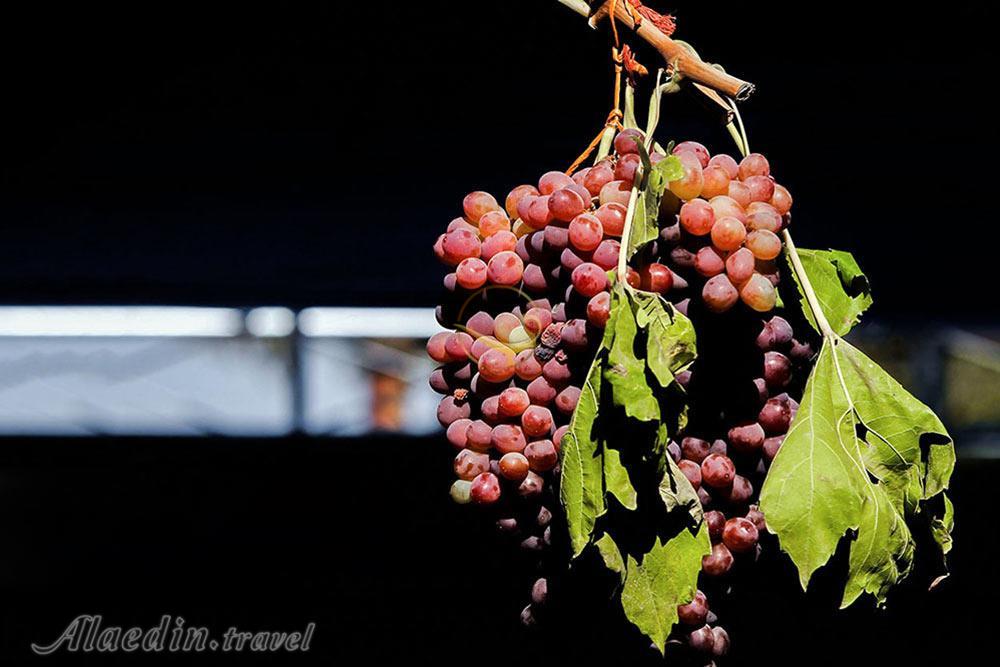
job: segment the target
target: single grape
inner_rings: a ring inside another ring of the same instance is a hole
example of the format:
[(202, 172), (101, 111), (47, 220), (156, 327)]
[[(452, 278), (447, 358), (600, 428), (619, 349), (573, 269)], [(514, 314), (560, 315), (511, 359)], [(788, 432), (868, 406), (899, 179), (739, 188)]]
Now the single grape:
[[(500, 422), (499, 407), (499, 398), (497, 394), (483, 399), (480, 405), (480, 411), (483, 421), (491, 425), (495, 425)], [(492, 430), (491, 432), (491, 447), (492, 445)]]
[(442, 248), (449, 264), (456, 265), (462, 260), (469, 257), (479, 257), (481, 252), (481, 244), (477, 233), (465, 229), (457, 229), (445, 234), (442, 243)]
[(524, 454), (528, 459), (531, 470), (537, 473), (546, 472), (554, 468), (558, 461), (558, 453), (554, 445), (550, 440), (545, 439), (535, 441), (528, 444), (524, 450)]
[(601, 222), (595, 215), (584, 213), (573, 218), (568, 227), (569, 241), (574, 248), (586, 252), (594, 251), (601, 243), (604, 234)]
[(768, 312), (773, 309), (776, 303), (777, 295), (774, 285), (765, 277), (759, 273), (755, 273), (740, 289), (740, 297), (744, 303), (752, 309), (758, 312)]
[(575, 189), (566, 187), (556, 191), (550, 196), (548, 203), (550, 211), (555, 219), (564, 222), (569, 222), (582, 213), (589, 207), (590, 200), (589, 195), (586, 197), (581, 196)]
[(476, 338), (470, 350), (470, 355), (477, 363), (483, 354), (490, 349), (497, 349), (513, 353), (503, 343), (493, 336), (481, 336)]
[(701, 467), (696, 463), (687, 459), (683, 459), (678, 462), (678, 466), (682, 472), (694, 488), (697, 489), (701, 486), (702, 478)]
[(762, 351), (766, 351), (778, 349), (785, 349), (790, 346), (793, 338), (793, 330), (788, 321), (779, 316), (775, 315), (763, 325), (762, 329), (756, 340), (757, 347)]
[(782, 224), (781, 216), (774, 211), (758, 210), (748, 215), (746, 224), (751, 233), (758, 231), (766, 231), (774, 233), (780, 231)]
[(542, 195), (535, 197), (526, 197), (524, 201), (527, 201), (525, 215), (520, 216), (522, 220), (534, 229), (543, 229), (553, 221), (553, 217), (549, 205), (549, 195)]
[(644, 134), (639, 130), (630, 128), (622, 131), (614, 138), (614, 150), (620, 156), (639, 153), (638, 142), (644, 141)]
[(713, 543), (717, 543), (722, 540), (723, 530), (726, 522), (726, 518), (724, 514), (717, 510), (713, 510), (704, 513), (704, 518), (709, 534), (710, 539)]
[(488, 454), (468, 449), (462, 449), (457, 455), (454, 460), (453, 468), (456, 475), (459, 479), (471, 481), (482, 473), (490, 471), (490, 459)]
[(669, 183), (669, 190), (682, 200), (692, 200), (700, 195), (704, 182), (702, 167), (699, 158), (690, 151), (684, 151), (677, 155), (684, 169), (684, 177)]
[(450, 494), (453, 501), (458, 504), (468, 504), (471, 500), (471, 482), (463, 480), (457, 480), (451, 485)]
[(463, 418), (453, 422), (446, 428), (446, 438), (450, 444), (458, 450), (462, 450), (467, 446), (468, 440), (468, 431), (473, 420)]
[(686, 604), (678, 606), (678, 618), (681, 623), (691, 626), (700, 626), (704, 624), (709, 611), (707, 599), (703, 592), (698, 590), (692, 600)]
[(681, 447), (673, 440), (669, 441), (666, 449), (668, 454), (675, 462), (679, 462), (682, 458)]
[(545, 271), (539, 265), (533, 264), (526, 264), (522, 277), (523, 283), (526, 289), (533, 292), (543, 292), (549, 290), (549, 280)]
[(561, 449), (561, 445), (563, 437), (569, 430), (569, 424), (558, 427), (555, 431), (552, 438), (553, 443), (557, 450), (557, 451)]
[(512, 418), (521, 416), (530, 404), (530, 400), (525, 390), (518, 387), (509, 387), (500, 393), (498, 411), (501, 416)]
[(529, 471), (529, 463), (527, 458), (522, 453), (516, 452), (509, 452), (500, 457), (498, 466), (501, 476), (511, 481), (520, 482), (526, 477)]
[(747, 552), (755, 546), (758, 540), (758, 531), (756, 526), (748, 519), (741, 517), (730, 518), (726, 523), (723, 533), (723, 541), (725, 545), (731, 552), (742, 553)]
[(477, 338), (483, 336), (492, 336), (494, 323), (493, 317), (488, 313), (484, 311), (478, 311), (467, 319), (466, 324), (466, 329), (470, 335)]
[(702, 298), (708, 308), (714, 312), (719, 313), (729, 310), (736, 302), (739, 298), (739, 293), (725, 274), (712, 277), (705, 284), (702, 291)]
[(781, 435), (779, 436), (771, 437), (765, 440), (762, 451), (763, 451), (764, 457), (768, 462), (773, 461), (785, 439), (785, 435)]
[(631, 191), (631, 186), (623, 181), (617, 180), (613, 180), (604, 185), (601, 190), (599, 196), (599, 204), (602, 206), (612, 203), (618, 203), (619, 205), (627, 207), (629, 202)]
[(623, 232), (627, 209), (625, 204), (615, 201), (603, 204), (595, 211), (595, 215), (601, 223), (604, 234), (615, 237), (620, 237)]
[(454, 388), (449, 379), (449, 375), (446, 371), (444, 367), (440, 367), (432, 371), (429, 380), (430, 387), (436, 392), (440, 394), (451, 394)]
[(781, 216), (787, 214), (792, 206), (793, 201), (790, 193), (785, 187), (779, 184), (775, 184), (774, 189), (774, 193), (770, 202)]
[(451, 332), (440, 332), (430, 337), (426, 345), (426, 349), (429, 356), (435, 361), (439, 363), (445, 363), (450, 361), (454, 361), (447, 352), (445, 344)]
[(614, 269), (617, 265), (621, 248), (619, 242), (613, 239), (604, 239), (594, 251), (591, 261), (606, 271)]
[(770, 260), (775, 258), (781, 253), (782, 243), (779, 237), (773, 232), (766, 230), (757, 230), (750, 233), (746, 239), (746, 245), (756, 258), (762, 260)]
[(471, 422), (467, 428), (466, 434), (466, 443), (467, 447), (476, 451), (484, 452), (490, 449), (492, 445), (492, 427), (483, 420), (476, 420)]
[(673, 246), (681, 242), (682, 239), (681, 228), (678, 215), (678, 221), (662, 228), (660, 232), (660, 241), (668, 246)]
[(732, 567), (734, 560), (733, 555), (724, 543), (720, 542), (713, 545), (711, 554), (703, 557), (702, 562), (702, 571), (711, 576), (720, 576), (726, 574)]
[(568, 386), (557, 394), (554, 400), (557, 409), (565, 415), (571, 415), (575, 409), (581, 393), (580, 388), (575, 386)]
[(745, 505), (751, 498), (753, 494), (753, 487), (750, 481), (745, 477), (737, 474), (734, 479), (731, 487), (727, 489), (722, 490), (725, 496), (726, 501), (732, 505)]
[(709, 159), (709, 166), (717, 166), (723, 169), (726, 173), (730, 180), (735, 179), (739, 177), (739, 170), (738, 163), (731, 156), (724, 154), (718, 154)]
[(802, 342), (793, 339), (791, 347), (789, 352), (789, 356), (798, 363), (802, 364), (809, 363), (815, 355), (815, 351), (810, 343), (806, 342)]
[(746, 515), (746, 519), (752, 522), (757, 529), (759, 534), (766, 530), (766, 523), (764, 514), (757, 505), (751, 505)]
[(548, 327), (552, 322), (552, 314), (550, 309), (539, 307), (531, 307), (525, 312), (523, 320), (523, 328), (529, 333), (533, 335), (538, 335)]
[(640, 271), (641, 284), (641, 290), (652, 292), (663, 294), (669, 291), (673, 285), (673, 274), (667, 266), (654, 262), (647, 265)]
[(477, 504), (491, 504), (499, 500), (501, 493), (501, 488), (498, 478), (492, 473), (485, 471), (472, 480), (470, 490), (470, 496), (472, 501)]
[(732, 461), (728, 456), (717, 454), (710, 454), (702, 461), (701, 468), (702, 481), (707, 485), (714, 488), (721, 488), (728, 487), (732, 482), (736, 474), (734, 465)]
[(469, 223), (464, 217), (460, 217), (452, 220), (446, 228), (446, 232), (450, 232), (456, 229), (464, 229), (472, 232), (473, 233), (479, 234), (479, 228), (474, 225)]
[(695, 255), (694, 266), (695, 270), (701, 275), (708, 278), (721, 274), (726, 268), (726, 262), (718, 250), (711, 246), (704, 246)]
[(736, 200), (729, 196), (715, 196), (708, 202), (714, 213), (714, 219), (718, 219), (726, 217), (733, 217), (742, 222), (747, 221), (747, 214), (743, 208)]
[(458, 285), (465, 289), (471, 290), (480, 288), (487, 282), (487, 266), (485, 262), (478, 258), (466, 258), (459, 263), (455, 270), (456, 281)]
[(463, 208), (465, 216), (471, 223), (478, 223), (483, 215), (490, 211), (501, 210), (495, 198), (488, 193), (481, 191), (474, 191), (465, 196), (463, 203)]
[(460, 331), (451, 333), (445, 341), (445, 349), (449, 357), (455, 361), (469, 359), (474, 339), (469, 334)]
[(522, 198), (529, 195), (536, 196), (540, 194), (538, 190), (534, 186), (527, 184), (514, 187), (507, 196), (505, 202), (505, 209), (510, 219), (515, 219), (520, 217), (518, 210), (518, 205)]
[(756, 422), (737, 425), (730, 428), (727, 435), (729, 443), (735, 451), (743, 453), (750, 453), (758, 450), (762, 447), (765, 436), (764, 428)]
[(746, 184), (740, 181), (730, 181), (727, 192), (728, 196), (737, 202), (740, 206), (745, 208), (753, 201), (752, 192)]
[(592, 263), (587, 262), (580, 265), (573, 270), (571, 276), (572, 283), (575, 290), (585, 297), (591, 297), (604, 290), (608, 287), (608, 278), (606, 272), (597, 265)]
[(527, 443), (523, 432), (520, 426), (509, 424), (501, 424), (493, 427), (491, 442), (492, 447), (503, 454), (511, 452), (523, 452)]
[(478, 361), (478, 371), (487, 382), (503, 382), (509, 380), (513, 377), (515, 369), (515, 354), (508, 348), (500, 348), (494, 347), (483, 352)]
[(489, 260), (487, 273), (490, 281), (495, 284), (511, 286), (516, 285), (520, 282), (523, 274), (524, 264), (518, 255), (511, 251), (503, 251), (495, 255)]
[(467, 400), (457, 398), (454, 396), (445, 396), (438, 405), (437, 413), (437, 417), (440, 424), (446, 428), (459, 419), (468, 419), (471, 414), (471, 406)]
[(614, 172), (615, 179), (623, 181), (632, 186), (635, 174), (641, 164), (641, 160), (639, 154), (628, 154), (623, 156), (619, 159)]
[(567, 358), (563, 355), (557, 355), (545, 363), (542, 368), (542, 376), (555, 386), (562, 386), (569, 382), (572, 377), (572, 370), (567, 363)]
[(725, 259), (725, 265), (726, 273), (733, 285), (740, 285), (747, 281), (753, 275), (755, 264), (755, 259), (753, 253), (745, 247), (738, 249)]
[(627, 284), (636, 289), (639, 289), (641, 286), (641, 277), (638, 271), (637, 271), (631, 267), (626, 267), (626, 280)]
[(511, 231), (511, 223), (505, 211), (501, 210), (496, 210), (487, 212), (480, 218), (478, 230), (481, 237), (486, 238), (500, 231)]
[(726, 171), (722, 167), (716, 166), (711, 166), (703, 170), (703, 178), (704, 182), (701, 194), (701, 196), (707, 199), (720, 195), (728, 195), (730, 179)]
[(534, 498), (540, 496), (544, 488), (544, 479), (536, 473), (530, 471), (518, 488), (518, 494), (524, 498)]
[(746, 238), (746, 228), (740, 220), (732, 217), (723, 217), (716, 220), (711, 229), (711, 239), (714, 246), (720, 250), (730, 252), (740, 248)]
[(739, 165), (739, 179), (744, 180), (752, 176), (766, 176), (770, 175), (770, 170), (768, 161), (764, 156), (758, 153), (752, 153), (743, 158)]
[(592, 167), (583, 180), (583, 185), (588, 191), (593, 198), (599, 196), (604, 186), (615, 179), (614, 174), (614, 168), (609, 162), (602, 162)]
[(694, 650), (703, 653), (712, 653), (714, 648), (715, 635), (713, 634), (712, 630), (707, 624), (691, 632), (688, 636), (688, 645)]
[(558, 190), (573, 184), (573, 179), (562, 171), (549, 171), (540, 177), (538, 188), (542, 195), (549, 195)]
[(769, 202), (772, 198), (775, 192), (774, 181), (769, 176), (751, 176), (744, 180), (744, 184), (749, 188), (751, 201), (756, 202)]
[(680, 213), (680, 224), (683, 229), (694, 236), (704, 236), (711, 232), (715, 219), (715, 211), (709, 203), (702, 199), (692, 199), (681, 206)]
[(782, 353), (775, 351), (770, 351), (765, 353), (764, 358), (764, 369), (763, 376), (769, 388), (774, 389), (779, 389), (784, 387), (790, 382), (792, 373), (792, 368), (790, 359)]
[(791, 422), (791, 404), (786, 394), (778, 397), (768, 399), (759, 412), (758, 419), (765, 431), (771, 435), (783, 435), (787, 432)]
[(536, 405), (531, 405), (526, 408), (521, 416), (521, 424), (524, 432), (528, 437), (537, 438), (548, 436), (552, 431), (554, 423), (553, 417), (551, 412), (548, 408)]
[(700, 465), (701, 463), (709, 453), (710, 445), (708, 441), (699, 438), (687, 436), (683, 438), (681, 442), (681, 451), (684, 458), (695, 463)]
[(589, 300), (586, 310), (588, 322), (593, 326), (602, 329), (606, 326), (608, 320), (610, 315), (610, 292), (600, 292)]
[(705, 146), (698, 142), (692, 141), (684, 141), (676, 145), (672, 152), (675, 155), (679, 155), (685, 152), (690, 152), (698, 161), (701, 167), (704, 168), (708, 166), (710, 161), (710, 156), (709, 152)]
[(559, 391), (550, 382), (543, 377), (538, 377), (530, 382), (526, 389), (533, 404), (543, 406), (549, 406), (554, 400)]
[(488, 262), (499, 253), (507, 251), (512, 252), (516, 250), (518, 240), (515, 234), (509, 231), (505, 231), (501, 230), (483, 240), (481, 247), (481, 252), (480, 257), (483, 261)]

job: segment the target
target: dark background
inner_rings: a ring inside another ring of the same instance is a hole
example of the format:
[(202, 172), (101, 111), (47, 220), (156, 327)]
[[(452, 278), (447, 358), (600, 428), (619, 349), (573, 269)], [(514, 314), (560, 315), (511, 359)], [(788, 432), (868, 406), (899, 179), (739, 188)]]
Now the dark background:
[[(3, 95), (0, 136), (0, 303), (189, 303), (235, 305), (431, 305), (441, 280), (429, 246), (471, 188), (501, 195), (545, 170), (565, 167), (595, 134), (609, 108), (608, 38), (555, 2), (353, 3), (308, 9), (192, 8), (171, 4), (5, 10), (0, 35)], [(245, 664), (459, 662), (579, 661), (600, 656), (614, 644), (592, 627), (551, 627), (543, 637), (524, 636), (517, 626), (525, 575), (479, 524), (447, 502), (448, 455), (434, 440), (21, 439), (0, 441), (0, 657), (4, 664), (43, 664), (27, 651), (30, 641), (50, 641), (78, 613), (102, 613), (110, 623), (152, 625), (166, 612), (212, 628), (295, 629), (314, 619), (320, 625), (309, 656), (240, 658)], [(944, 7), (674, 3), (681, 37), (759, 88), (743, 109), (753, 149), (763, 151), (796, 198), (795, 236), (800, 246), (850, 248), (875, 286), (875, 319), (970, 324), (995, 322), (996, 124), (990, 97), (997, 10), (951, 3)], [(959, 527), (953, 579), (929, 597), (915, 580), (877, 617), (855, 611), (840, 615), (796, 593), (790, 576), (759, 587), (753, 606), (729, 623), (740, 655), (729, 664), (931, 664), (955, 660), (957, 651), (985, 654), (997, 587), (991, 493), (996, 463), (961, 462), (955, 480)], [(735, 151), (691, 97), (670, 98), (661, 127), (665, 137), (702, 139), (714, 150)], [(65, 656), (48, 662), (115, 664), (116, 660)]]

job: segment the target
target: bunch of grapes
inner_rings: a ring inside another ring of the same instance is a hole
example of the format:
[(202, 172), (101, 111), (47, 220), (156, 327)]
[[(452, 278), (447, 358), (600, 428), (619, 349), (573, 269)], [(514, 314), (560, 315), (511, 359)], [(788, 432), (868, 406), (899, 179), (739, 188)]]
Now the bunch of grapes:
[[(565, 551), (558, 497), (560, 447), (609, 316), (611, 279), (618, 264), (633, 180), (640, 174), (642, 132), (624, 129), (614, 140), (614, 153), (577, 173), (548, 172), (534, 185), (517, 185), (502, 206), (487, 192), (471, 192), (463, 201), (463, 216), (453, 220), (433, 246), (438, 259), (453, 269), (444, 279), (445, 300), (437, 310), (438, 321), (447, 329), (428, 340), (427, 352), (439, 365), (429, 382), (443, 396), (437, 414), (455, 451), (453, 500), (489, 507), (502, 534), (516, 535), (523, 550), (558, 561)], [(661, 294), (695, 322), (700, 359), (677, 380), (689, 393), (689, 422), (668, 450), (700, 495), (714, 546), (703, 566), (705, 584), (694, 600), (680, 607), (679, 641), (713, 656), (725, 653), (729, 640), (708, 605), (708, 597), (745, 553), (752, 559), (766, 523), (754, 503), (761, 481), (797, 408), (796, 395), (813, 354), (809, 342), (795, 340), (790, 322), (775, 313), (782, 243), (778, 233), (790, 221), (791, 196), (773, 180), (766, 158), (754, 153), (739, 163), (724, 154), (711, 157), (702, 145), (687, 141), (672, 149), (684, 168), (684, 177), (670, 183), (660, 210), (661, 238), (639, 251), (625, 277), (634, 288)], [(548, 594), (549, 579), (537, 578), (521, 620), (532, 625)], [(649, 158), (654, 165), (666, 156), (653, 150)]]

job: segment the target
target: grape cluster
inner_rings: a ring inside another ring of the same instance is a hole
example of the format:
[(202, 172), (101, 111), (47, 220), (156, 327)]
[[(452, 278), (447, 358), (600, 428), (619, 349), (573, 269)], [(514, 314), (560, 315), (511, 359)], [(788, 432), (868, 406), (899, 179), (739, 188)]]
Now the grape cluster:
[[(640, 168), (642, 132), (624, 129), (614, 140), (614, 153), (578, 173), (548, 172), (534, 185), (517, 185), (502, 205), (487, 192), (472, 192), (463, 200), (463, 216), (453, 220), (434, 245), (435, 255), (453, 270), (444, 278), (445, 296), (436, 316), (446, 330), (428, 340), (427, 352), (439, 365), (429, 382), (442, 396), (437, 415), (455, 452), (452, 496), (456, 502), (489, 506), (501, 534), (516, 536), (522, 549), (543, 559), (562, 556), (558, 492), (560, 447), (609, 316), (611, 279), (618, 264), (630, 193)], [(708, 604), (726, 588), (724, 576), (742, 560), (753, 559), (766, 523), (754, 502), (767, 468), (788, 429), (813, 352), (809, 341), (796, 341), (790, 321), (775, 312), (782, 242), (778, 234), (790, 221), (791, 195), (771, 178), (767, 159), (754, 153), (739, 163), (725, 155), (712, 156), (697, 142), (683, 142), (672, 149), (684, 169), (683, 178), (670, 182), (660, 210), (661, 235), (635, 256), (625, 278), (636, 289), (660, 293), (693, 320), (698, 336), (699, 361), (676, 379), (688, 391), (689, 423), (667, 449), (701, 498), (714, 549), (703, 561), (703, 591), (680, 609), (678, 642), (692, 647), (695, 655), (723, 655), (730, 641)], [(548, 595), (549, 577), (535, 580), (522, 622), (533, 624)], [(649, 160), (656, 164), (666, 156), (653, 150)]]

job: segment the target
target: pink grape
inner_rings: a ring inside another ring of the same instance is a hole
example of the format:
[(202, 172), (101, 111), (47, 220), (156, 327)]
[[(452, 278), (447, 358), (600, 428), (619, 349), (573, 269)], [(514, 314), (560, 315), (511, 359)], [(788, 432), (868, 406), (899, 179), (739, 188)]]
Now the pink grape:
[(460, 400), (452, 396), (445, 396), (438, 405), (437, 416), (439, 423), (446, 428), (456, 421), (462, 419), (468, 419), (471, 414), (471, 406), (469, 402), (465, 400)]
[(542, 175), (539, 181), (538, 188), (542, 195), (549, 195), (558, 190), (573, 184), (572, 178), (563, 172), (557, 171), (551, 171)]
[(547, 308), (537, 307), (530, 307), (524, 316), (523, 323), (524, 329), (531, 334), (539, 334), (547, 328), (553, 321), (551, 310)]
[(765, 441), (762, 449), (764, 457), (767, 461), (772, 461), (777, 454), (785, 438), (785, 435), (781, 435), (768, 438)]
[(718, 313), (724, 312), (730, 309), (736, 302), (739, 298), (739, 293), (726, 275), (722, 274), (710, 278), (705, 284), (702, 291), (702, 298), (708, 308), (712, 311)]
[(720, 166), (711, 166), (703, 170), (704, 185), (700, 196), (710, 199), (715, 196), (722, 195), (727, 195), (730, 181), (731, 180), (725, 169)]
[(726, 272), (731, 282), (735, 285), (741, 285), (753, 275), (755, 264), (755, 259), (753, 254), (748, 248), (744, 247), (737, 250), (730, 255), (725, 261), (725, 266)]
[(460, 262), (455, 271), (456, 279), (458, 285), (465, 289), (473, 290), (483, 286), (487, 280), (487, 266), (485, 262), (478, 258), (466, 258)]
[(524, 480), (529, 471), (529, 461), (522, 453), (516, 452), (508, 452), (501, 457), (499, 461), (499, 470), (502, 476), (506, 479), (517, 482)]
[(524, 454), (528, 459), (531, 470), (537, 473), (546, 472), (552, 469), (558, 462), (558, 454), (552, 442), (547, 440), (540, 440), (529, 443), (524, 450)]
[(645, 291), (660, 293), (662, 294), (668, 292), (673, 286), (673, 274), (667, 266), (654, 262), (649, 264), (640, 271), (641, 281), (641, 288)]
[(575, 189), (567, 188), (563, 188), (554, 192), (550, 197), (548, 203), (549, 209), (553, 217), (557, 220), (564, 222), (568, 222), (585, 211), (590, 203), (589, 196), (586, 198), (582, 197)]
[(762, 445), (765, 438), (764, 428), (758, 423), (753, 422), (749, 423), (736, 425), (729, 429), (727, 436), (729, 442), (733, 449), (738, 452), (745, 453), (753, 452), (759, 450)]
[(711, 237), (713, 245), (717, 248), (723, 251), (730, 252), (740, 248), (746, 238), (746, 229), (741, 221), (732, 217), (724, 217), (716, 220), (711, 229)]
[(587, 305), (586, 309), (588, 322), (595, 327), (602, 329), (606, 326), (610, 313), (610, 292), (600, 292), (591, 298)]
[(726, 519), (723, 513), (717, 510), (713, 510), (704, 513), (704, 520), (708, 530), (710, 539), (712, 543), (717, 543), (721, 541)]
[(511, 223), (506, 213), (502, 210), (488, 211), (480, 218), (478, 230), (481, 237), (486, 238), (500, 231), (511, 231)]
[(592, 263), (587, 262), (580, 265), (573, 270), (571, 275), (571, 279), (574, 289), (582, 295), (589, 298), (606, 289), (608, 285), (608, 280), (606, 272), (597, 265)]
[[(721, 274), (726, 268), (726, 262), (718, 250), (711, 246), (705, 246), (696, 253), (694, 267), (697, 272), (704, 277), (709, 278)], [(750, 271), (754, 269), (751, 261)]]
[(773, 179), (767, 176), (751, 176), (744, 181), (750, 192), (751, 201), (756, 202), (769, 202), (773, 196), (775, 190)]
[(470, 350), (470, 356), (477, 362), (487, 350), (497, 348), (513, 354), (506, 346), (493, 336), (481, 336), (476, 338)]
[[(499, 396), (489, 396), (483, 400), (480, 406), (480, 410), (483, 421), (491, 425), (496, 425), (501, 420), (498, 412)], [(491, 447), (492, 445), (492, 429), (491, 431)]]
[(684, 177), (669, 183), (669, 189), (679, 198), (683, 200), (692, 200), (700, 195), (704, 182), (701, 164), (697, 156), (687, 150), (677, 155), (684, 168)]
[(717, 166), (723, 169), (727, 174), (730, 180), (735, 179), (739, 177), (739, 170), (738, 163), (731, 156), (724, 154), (719, 154), (712, 157), (709, 161), (709, 166)]
[(454, 460), (453, 467), (455, 473), (458, 478), (467, 481), (471, 481), (479, 475), (490, 470), (490, 459), (488, 454), (474, 451), (470, 449), (464, 449), (459, 452)]
[(477, 234), (465, 229), (457, 229), (447, 233), (444, 237), (442, 244), (443, 251), (450, 264), (456, 265), (463, 259), (471, 257), (479, 257), (481, 250), (481, 244)]
[(511, 379), (514, 374), (514, 355), (512, 351), (506, 348), (491, 348), (483, 353), (479, 358), (478, 363), (478, 369), (483, 378), (490, 382), (503, 382)]
[(615, 179), (613, 166), (606, 162), (602, 162), (592, 167), (583, 180), (583, 184), (593, 198), (599, 196), (604, 186)]
[(727, 520), (723, 533), (723, 542), (730, 551), (738, 553), (742, 553), (750, 550), (757, 543), (759, 534), (756, 526), (748, 519), (741, 517), (738, 517)]
[(501, 489), (498, 478), (493, 474), (489, 472), (484, 472), (476, 477), (471, 483), (470, 492), (471, 499), (473, 503), (486, 505), (495, 503), (501, 497)]
[(468, 431), (473, 420), (462, 418), (451, 423), (446, 430), (446, 438), (453, 447), (460, 450), (464, 449), (467, 445), (468, 439)]
[(744, 209), (736, 200), (729, 196), (718, 196), (712, 198), (709, 203), (713, 210), (715, 219), (726, 217), (734, 217), (743, 222), (747, 220), (747, 215)]
[(501, 252), (516, 250), (517, 240), (516, 235), (509, 231), (501, 230), (486, 238), (482, 243), (480, 256), (482, 260), (488, 262), (495, 256)]
[(677, 465), (691, 484), (694, 489), (700, 488), (702, 480), (701, 468), (697, 463), (683, 458)]
[(526, 435), (534, 438), (547, 436), (551, 433), (554, 423), (553, 417), (551, 411), (546, 407), (535, 405), (529, 405), (524, 411), (521, 417), (521, 421), (522, 427)]
[(571, 415), (575, 409), (581, 393), (580, 387), (568, 386), (557, 394), (554, 401), (557, 409), (564, 414)]
[(780, 352), (774, 351), (765, 352), (763, 371), (765, 381), (770, 389), (780, 389), (786, 386), (790, 382), (792, 373), (792, 367), (791, 360), (785, 355)]
[(783, 186), (775, 183), (774, 192), (770, 202), (781, 215), (787, 214), (792, 207), (793, 201), (792, 197), (788, 190)]
[(517, 285), (521, 280), (523, 273), (524, 266), (522, 261), (515, 252), (509, 251), (502, 251), (493, 256), (489, 261), (487, 274), (489, 279), (493, 284), (510, 286)]
[(448, 355), (445, 345), (447, 339), (451, 332), (440, 332), (430, 337), (426, 345), (426, 349), (429, 356), (435, 361), (439, 363), (444, 363), (455, 360)]
[(466, 435), (467, 447), (474, 450), (483, 452), (487, 451), (491, 448), (492, 434), (492, 427), (483, 420), (475, 420), (468, 425)]
[(720, 576), (726, 574), (732, 567), (734, 560), (731, 551), (721, 542), (713, 545), (711, 554), (702, 558), (702, 570), (707, 574), (711, 576)]
[(639, 150), (636, 139), (640, 142), (644, 140), (644, 135), (640, 130), (632, 128), (621, 131), (615, 138), (614, 143), (614, 148), (616, 153), (621, 156), (632, 154), (638, 154)]
[(558, 427), (553, 435), (552, 439), (553, 443), (557, 450), (560, 450), (563, 437), (569, 430), (569, 424)]
[(466, 219), (476, 224), (484, 214), (490, 211), (499, 210), (499, 206), (495, 198), (488, 193), (481, 191), (474, 191), (465, 196), (463, 203), (463, 208)]
[(781, 253), (782, 247), (782, 243), (780, 239), (774, 232), (762, 229), (751, 232), (746, 239), (746, 246), (757, 259), (766, 260), (774, 259)]
[(743, 302), (752, 309), (758, 312), (768, 312), (776, 306), (777, 294), (774, 285), (765, 277), (758, 273), (754, 273), (751, 277), (740, 289), (740, 297)]
[(783, 223), (780, 215), (772, 207), (772, 210), (756, 210), (748, 215), (746, 223), (747, 228), (752, 231), (764, 230), (774, 233), (780, 230)]
[(491, 336), (494, 330), (494, 318), (485, 311), (478, 311), (469, 318), (466, 323), (466, 327), (469, 333), (474, 337)]
[(751, 153), (742, 160), (739, 165), (739, 178), (745, 181), (748, 177), (758, 175), (763, 176), (767, 176), (771, 173), (768, 161), (764, 156), (758, 153)]
[(695, 236), (703, 236), (709, 234), (715, 221), (716, 212), (712, 205), (701, 199), (693, 199), (683, 204), (680, 210), (680, 225), (689, 233)]
[(533, 404), (543, 406), (548, 406), (553, 402), (559, 391), (544, 377), (538, 377), (530, 382), (526, 389)]
[(631, 190), (631, 185), (619, 180), (613, 180), (604, 185), (599, 194), (599, 202), (601, 206), (610, 203), (617, 203), (623, 206), (627, 207), (630, 198)]
[(472, 336), (464, 332), (454, 332), (449, 335), (445, 341), (445, 348), (448, 355), (451, 359), (458, 360), (467, 359), (471, 353), (471, 348), (474, 342)]
[(465, 218), (460, 217), (452, 220), (447, 227), (447, 232), (453, 231), (456, 229), (465, 229), (474, 233), (479, 233), (478, 227), (469, 223)]
[(738, 202), (740, 206), (745, 207), (749, 205), (753, 201), (751, 189), (745, 183), (738, 181), (730, 181), (727, 194), (731, 198)]
[(606, 271), (614, 269), (617, 265), (620, 253), (621, 247), (619, 242), (613, 239), (604, 239), (593, 252), (592, 261)]
[(553, 216), (549, 206), (549, 195), (543, 195), (529, 199), (525, 198), (528, 203), (526, 206), (526, 214), (521, 219), (533, 229), (542, 229), (552, 222)]
[(694, 598), (688, 603), (677, 607), (678, 617), (681, 623), (691, 626), (699, 626), (704, 624), (709, 610), (706, 595), (699, 590), (695, 594)]
[(631, 186), (633, 184), (635, 175), (641, 163), (640, 155), (634, 154), (623, 155), (620, 159), (619, 159), (614, 172), (615, 179), (623, 181)]
[(491, 441), (492, 447), (503, 454), (511, 452), (522, 452), (525, 448), (527, 443), (523, 432), (520, 426), (509, 424), (501, 424), (494, 427)]
[(734, 465), (731, 459), (724, 455), (718, 454), (709, 454), (702, 462), (701, 467), (702, 481), (707, 485), (714, 488), (723, 488), (729, 486), (732, 482), (736, 474)]
[(518, 353), (515, 358), (515, 373), (518, 378), (528, 382), (540, 376), (542, 372), (542, 366), (535, 357), (533, 349), (527, 349)]
[(591, 214), (585, 213), (575, 217), (569, 225), (569, 242), (577, 249), (586, 252), (595, 250), (601, 242), (603, 238), (603, 228), (599, 218)]
[(528, 184), (515, 186), (507, 196), (505, 202), (505, 209), (510, 219), (515, 219), (520, 217), (518, 210), (518, 205), (522, 198), (529, 195), (536, 196), (540, 194), (535, 186)]
[(525, 390), (517, 387), (510, 387), (500, 393), (498, 411), (501, 416), (508, 417), (520, 417), (530, 405), (530, 400)]
[(623, 232), (626, 215), (627, 213), (626, 203), (612, 202), (602, 205), (596, 210), (595, 215), (601, 223), (604, 233), (609, 236), (620, 237)]
[(681, 446), (681, 451), (684, 458), (698, 464), (700, 464), (710, 452), (710, 442), (699, 438), (689, 436), (682, 439)]
[(710, 156), (709, 152), (705, 146), (698, 142), (692, 141), (685, 141), (676, 145), (672, 152), (675, 155), (679, 155), (685, 152), (690, 152), (697, 158), (701, 167), (704, 168), (708, 166), (710, 161)]
[(711, 628), (707, 624), (691, 632), (688, 636), (688, 644), (694, 650), (703, 653), (712, 653), (714, 649), (715, 636)]

